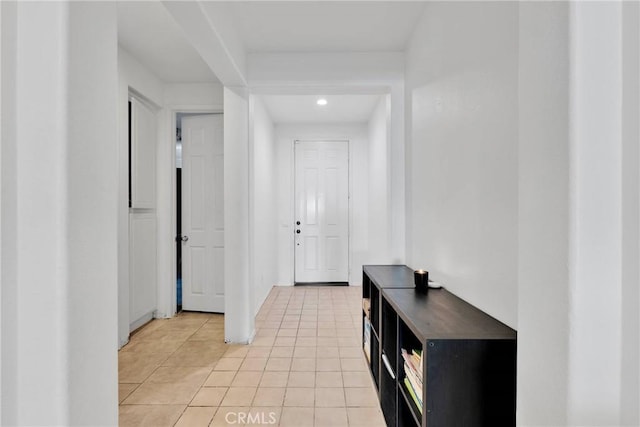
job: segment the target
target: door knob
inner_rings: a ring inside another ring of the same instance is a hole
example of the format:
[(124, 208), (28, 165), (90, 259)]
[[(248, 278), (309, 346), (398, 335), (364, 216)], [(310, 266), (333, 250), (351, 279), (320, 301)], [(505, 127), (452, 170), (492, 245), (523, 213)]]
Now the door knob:
[(181, 237), (182, 242), (186, 242), (190, 239), (189, 238), (188, 236), (182, 236), (182, 239)]
[(300, 225), (302, 223), (300, 221), (296, 221), (296, 225)]
[(298, 228), (296, 231), (297, 234), (300, 234), (301, 232)]

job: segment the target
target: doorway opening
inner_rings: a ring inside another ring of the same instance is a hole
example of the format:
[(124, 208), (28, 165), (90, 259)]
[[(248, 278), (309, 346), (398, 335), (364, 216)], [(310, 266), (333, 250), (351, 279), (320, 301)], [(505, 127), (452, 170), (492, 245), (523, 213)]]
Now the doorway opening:
[(222, 113), (176, 112), (176, 131), (175, 171), (176, 185), (176, 234), (175, 238), (176, 248), (176, 311), (196, 311), (218, 313), (224, 313), (224, 227), (223, 216), (224, 190)]

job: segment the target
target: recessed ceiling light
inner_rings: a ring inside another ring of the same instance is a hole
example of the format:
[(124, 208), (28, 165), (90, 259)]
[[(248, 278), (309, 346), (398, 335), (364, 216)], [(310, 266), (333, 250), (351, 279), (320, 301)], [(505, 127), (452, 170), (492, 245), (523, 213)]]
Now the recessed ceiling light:
[(326, 103), (328, 103), (326, 99), (322, 98), (321, 98), (317, 100), (317, 105), (324, 106), (328, 104)]

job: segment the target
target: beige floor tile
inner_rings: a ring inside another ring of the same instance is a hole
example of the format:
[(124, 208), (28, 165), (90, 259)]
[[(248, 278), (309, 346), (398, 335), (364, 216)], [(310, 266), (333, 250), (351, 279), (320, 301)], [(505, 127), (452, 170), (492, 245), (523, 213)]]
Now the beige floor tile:
[[(211, 420), (211, 425), (274, 425), (269, 416), (273, 412), (282, 426), (314, 425), (332, 427), (350, 425), (385, 425), (361, 346), (361, 288), (274, 287), (256, 318), (257, 336), (251, 345), (224, 345), (224, 316), (199, 313), (182, 313), (174, 319), (154, 321), (132, 336), (131, 342), (119, 352), (121, 378), (119, 386), (120, 397), (123, 401), (120, 419), (124, 425), (170, 425), (180, 418), (178, 426), (205, 425)], [(165, 404), (146, 405), (149, 401), (160, 402), (175, 400), (182, 405), (174, 405), (179, 411), (172, 417), (172, 412), (158, 409), (173, 406)], [(196, 389), (186, 411), (182, 402), (189, 397), (189, 388), (204, 382), (204, 386)], [(145, 354), (147, 358), (135, 357), (136, 353)], [(162, 389), (171, 385), (171, 391)]]
[(280, 422), (280, 426), (295, 427), (314, 426), (314, 408), (288, 407), (283, 407)]
[(215, 407), (219, 406), (225, 396), (228, 389), (227, 387), (202, 387), (197, 393), (192, 400), (189, 405), (192, 406), (208, 406)]
[(342, 376), (341, 372), (316, 372), (316, 387), (343, 387), (343, 383)]
[(329, 371), (337, 372), (341, 371), (340, 359), (334, 358), (318, 358), (316, 365), (316, 370), (324, 372)]
[(339, 358), (339, 354), (338, 347), (336, 346), (326, 346), (322, 347), (317, 347), (317, 357), (320, 358)]
[(351, 427), (387, 427), (381, 411), (379, 408), (347, 408), (347, 413), (349, 425)]
[(157, 341), (186, 341), (196, 330), (172, 329), (164, 326), (153, 330), (147, 331), (146, 328), (142, 331), (135, 338), (136, 340)]
[(262, 328), (277, 329), (280, 327), (281, 323), (280, 321), (264, 321), (262, 325)]
[(334, 337), (317, 337), (316, 341), (317, 345), (318, 348), (331, 347), (337, 347), (338, 345), (338, 338)]
[(372, 380), (369, 372), (346, 372), (342, 372), (342, 374), (344, 383), (344, 387), (366, 387), (370, 385)]
[(337, 388), (315, 388), (315, 407), (345, 407), (345, 401), (344, 390), (341, 386)]
[(341, 358), (359, 358), (363, 357), (363, 351), (362, 347), (358, 346), (356, 347), (340, 347), (339, 350), (339, 354)]
[(265, 371), (289, 371), (291, 366), (291, 358), (280, 358), (271, 356), (268, 360), (265, 367)]
[(315, 329), (299, 329), (297, 332), (297, 336), (302, 337), (313, 337), (317, 336), (317, 330)]
[(315, 387), (315, 372), (311, 371), (307, 372), (300, 372), (292, 371), (289, 375), (287, 386), (290, 387)]
[(280, 372), (272, 371), (270, 372), (264, 372), (261, 380), (260, 387), (285, 387), (287, 384), (289, 372)]
[(261, 371), (239, 371), (236, 375), (232, 383), (232, 387), (256, 387), (259, 385), (263, 372)]
[(216, 407), (188, 407), (184, 412), (178, 421), (175, 425), (175, 427), (207, 427), (211, 421), (217, 409)]
[(317, 338), (315, 337), (297, 337), (296, 342), (295, 340), (295, 345), (301, 347), (315, 347), (317, 343)]
[(271, 347), (256, 347), (250, 346), (247, 353), (246, 357), (249, 358), (268, 358), (273, 348)]
[(196, 385), (201, 386), (207, 378), (211, 372), (211, 368), (191, 367), (159, 367), (153, 374), (149, 376), (145, 383), (176, 383), (180, 382), (198, 384)]
[(361, 344), (361, 338), (359, 337), (339, 337), (337, 339), (338, 341), (338, 345), (342, 347), (350, 347), (357, 346)]
[(364, 357), (359, 358), (344, 358), (340, 359), (341, 369), (344, 371), (366, 371), (368, 368), (366, 363)]
[(200, 388), (200, 384), (184, 383), (143, 383), (124, 400), (123, 404), (189, 404), (197, 392)]
[(344, 388), (345, 393), (346, 405), (349, 407), (379, 407), (379, 402), (376, 394), (372, 387), (360, 387), (358, 388)]
[(120, 403), (124, 401), (140, 384), (130, 383), (121, 383), (118, 385), (119, 403)]
[(211, 427), (228, 426), (244, 426), (247, 424), (241, 420), (247, 421), (246, 420), (251, 409), (250, 407), (220, 407), (216, 412), (210, 425)]
[(293, 358), (291, 366), (291, 371), (305, 371), (309, 372), (311, 371), (315, 371), (316, 365), (316, 358)]
[(315, 408), (315, 421), (314, 425), (317, 427), (344, 427), (349, 426), (346, 408)]
[(283, 346), (290, 347), (296, 345), (296, 337), (287, 337), (279, 336), (275, 339), (274, 346), (275, 347), (279, 346)]
[(294, 354), (293, 357), (296, 358), (315, 358), (316, 356), (316, 348), (314, 347), (302, 347), (296, 346), (294, 350)]
[(337, 333), (336, 329), (332, 328), (318, 328), (317, 333), (318, 331), (318, 337), (337, 337)]
[(225, 357), (218, 360), (219, 361), (215, 364), (214, 371), (237, 371), (243, 363), (245, 359), (232, 357), (233, 358), (229, 358)]
[(290, 329), (280, 328), (277, 334), (278, 337), (293, 337), (297, 336), (297, 329), (291, 328), (293, 329)]
[(250, 347), (246, 345), (229, 345), (223, 357), (228, 358), (228, 357), (235, 358), (244, 358), (248, 354)]
[(119, 421), (118, 423), (120, 427), (169, 427), (174, 425), (181, 415), (186, 407), (186, 405), (121, 405), (119, 408)]
[(284, 406), (309, 407), (314, 407), (315, 394), (313, 388), (299, 388), (287, 387), (284, 400)]
[(273, 357), (280, 358), (289, 358), (293, 357), (294, 349), (293, 345), (290, 347), (273, 347), (273, 348), (270, 354), (270, 357), (275, 358)]
[(261, 328), (256, 334), (256, 338), (263, 337), (276, 337), (278, 334), (279, 329), (275, 328)]
[(133, 339), (120, 350), (121, 353), (129, 352), (146, 353), (173, 353), (186, 341), (181, 339), (153, 340), (144, 340), (140, 339), (134, 340)]
[(198, 367), (213, 367), (224, 354), (226, 350), (220, 343), (211, 343), (204, 341), (187, 341), (163, 363), (163, 366), (175, 366)]
[(201, 328), (188, 338), (189, 341), (203, 341), (212, 342), (210, 341), (224, 343), (224, 329), (209, 329)]
[(125, 352), (119, 352), (119, 383), (141, 383), (158, 367), (170, 356), (170, 353), (147, 353)]
[(236, 374), (236, 371), (216, 371), (214, 370), (205, 381), (204, 386), (210, 387), (217, 386), (229, 386), (231, 385)]
[(252, 343), (250, 345), (257, 346), (273, 347), (275, 341), (275, 337), (256, 337)]
[(253, 402), (252, 406), (282, 406), (283, 404), (285, 393), (286, 388), (282, 387), (259, 387), (256, 392)]
[(256, 387), (230, 387), (227, 392), (220, 406), (250, 406), (252, 402), (257, 389)]
[(266, 365), (268, 358), (245, 358), (240, 368), (241, 371), (263, 371)]

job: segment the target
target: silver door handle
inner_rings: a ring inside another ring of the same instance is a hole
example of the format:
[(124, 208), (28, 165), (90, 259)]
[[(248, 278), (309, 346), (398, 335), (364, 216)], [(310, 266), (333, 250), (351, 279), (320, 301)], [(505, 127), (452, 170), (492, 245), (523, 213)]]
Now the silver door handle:
[(182, 242), (186, 242), (190, 239), (189, 238), (188, 236), (182, 236), (182, 239), (181, 237)]

